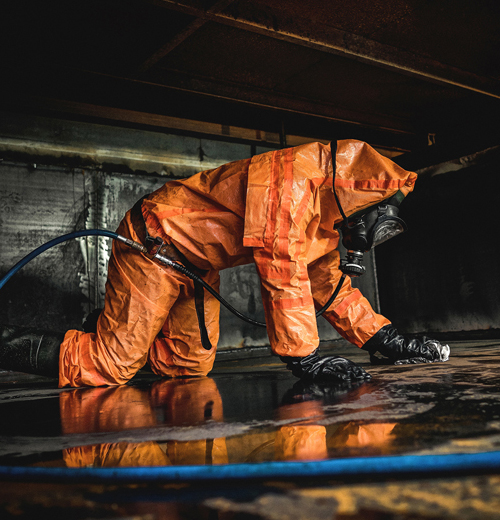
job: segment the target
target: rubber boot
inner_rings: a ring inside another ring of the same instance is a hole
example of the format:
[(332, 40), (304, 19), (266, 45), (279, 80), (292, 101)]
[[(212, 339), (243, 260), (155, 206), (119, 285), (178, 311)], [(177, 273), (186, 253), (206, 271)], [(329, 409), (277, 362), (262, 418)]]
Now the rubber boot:
[(33, 329), (27, 329), (11, 326), (0, 326), (0, 369), (22, 372), (52, 377), (58, 377), (59, 369), (59, 356), (60, 346), (65, 335), (61, 333), (46, 332)]

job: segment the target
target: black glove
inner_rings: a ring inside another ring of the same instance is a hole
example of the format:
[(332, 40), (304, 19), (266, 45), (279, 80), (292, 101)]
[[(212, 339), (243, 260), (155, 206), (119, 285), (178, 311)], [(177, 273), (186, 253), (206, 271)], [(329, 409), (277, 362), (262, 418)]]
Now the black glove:
[[(371, 338), (365, 344), (362, 348), (370, 353), (370, 359), (373, 364), (393, 364), (428, 363), (439, 361), (447, 361), (449, 356), (449, 347), (446, 345), (442, 345), (437, 341), (427, 337), (423, 336), (415, 338), (408, 338), (399, 334), (396, 328), (391, 324), (383, 327)], [(381, 354), (383, 358), (375, 356), (377, 352)]]
[(371, 376), (362, 368), (351, 361), (342, 357), (336, 356), (331, 356), (319, 357), (317, 348), (313, 353), (305, 357), (288, 357), (280, 356), (281, 361), (287, 364), (287, 369), (291, 371), (293, 375), (304, 381), (308, 381), (318, 383), (327, 383), (348, 385), (370, 380)]

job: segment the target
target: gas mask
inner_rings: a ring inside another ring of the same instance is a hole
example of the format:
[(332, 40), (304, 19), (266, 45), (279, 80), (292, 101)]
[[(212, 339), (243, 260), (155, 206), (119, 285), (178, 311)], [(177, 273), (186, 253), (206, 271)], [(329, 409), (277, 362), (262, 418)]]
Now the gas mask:
[(352, 277), (358, 277), (365, 273), (365, 267), (361, 264), (364, 253), (369, 251), (373, 247), (384, 242), (405, 231), (407, 227), (403, 220), (398, 216), (400, 203), (404, 200), (405, 195), (399, 191), (389, 198), (375, 205), (360, 211), (348, 217), (345, 214), (335, 189), (337, 141), (330, 142), (333, 172), (333, 194), (343, 220), (336, 228), (340, 228), (342, 235), (342, 243), (347, 250), (347, 257), (341, 261), (340, 268), (343, 274)]
[(342, 272), (352, 277), (360, 276), (365, 273), (365, 268), (361, 263), (365, 252), (407, 230), (405, 222), (399, 216), (399, 204), (404, 198), (403, 193), (399, 192), (390, 198), (372, 207), (345, 218), (340, 227), (342, 234), (342, 242), (347, 251), (347, 258), (341, 261), (341, 267)]

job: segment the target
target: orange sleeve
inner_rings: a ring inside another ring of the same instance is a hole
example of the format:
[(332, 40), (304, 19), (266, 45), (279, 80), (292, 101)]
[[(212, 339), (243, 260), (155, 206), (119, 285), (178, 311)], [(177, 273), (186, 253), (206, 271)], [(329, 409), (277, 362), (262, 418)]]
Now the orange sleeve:
[(270, 168), (270, 189), (268, 199), (267, 222), (262, 247), (254, 247), (254, 258), (261, 281), (261, 286), (269, 339), (273, 350), (276, 354), (286, 356), (307, 356), (316, 349), (319, 343), (314, 306), (307, 269), (307, 248), (306, 229), (314, 214), (312, 201), (313, 197), (312, 184), (304, 174), (294, 172), (294, 148), (273, 152)]
[[(357, 288), (352, 287), (350, 278), (346, 277), (339, 293), (334, 301), (323, 315), (326, 320), (335, 328), (340, 335), (356, 346), (361, 347), (381, 328), (390, 323), (388, 319), (374, 311), (370, 303)], [(339, 252), (335, 250), (319, 259), (309, 266), (309, 273), (312, 283), (313, 297), (319, 309), (326, 304), (334, 291), (342, 274), (339, 268), (340, 258)]]

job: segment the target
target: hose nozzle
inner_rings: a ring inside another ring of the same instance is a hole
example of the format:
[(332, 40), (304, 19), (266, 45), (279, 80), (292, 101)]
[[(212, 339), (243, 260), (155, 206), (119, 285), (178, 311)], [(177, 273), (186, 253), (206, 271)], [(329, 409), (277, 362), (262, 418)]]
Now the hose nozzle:
[(128, 246), (143, 253), (147, 253), (148, 252), (146, 247), (139, 243), (127, 238), (117, 234), (115, 238), (124, 243)]
[(365, 273), (366, 269), (361, 263), (363, 258), (363, 251), (348, 250), (346, 259), (341, 260), (340, 269), (343, 273), (351, 277), (357, 277), (361, 276)]

